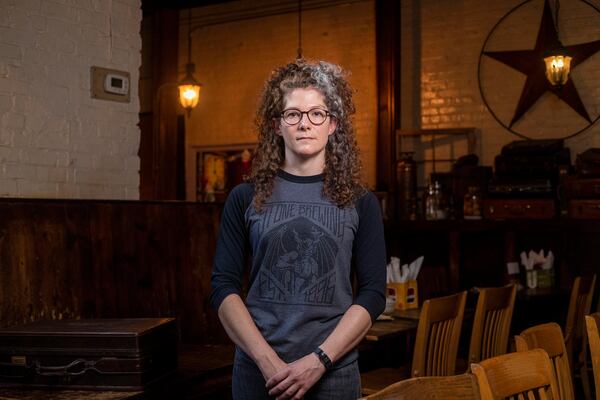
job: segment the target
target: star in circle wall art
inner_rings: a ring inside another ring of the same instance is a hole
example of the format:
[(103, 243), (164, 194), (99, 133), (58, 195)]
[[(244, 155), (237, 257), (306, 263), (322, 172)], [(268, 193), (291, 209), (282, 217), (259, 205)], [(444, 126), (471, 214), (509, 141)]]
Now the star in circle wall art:
[[(479, 57), (478, 72), (479, 89), (482, 99), (492, 116), (505, 128), (512, 133), (524, 139), (568, 138), (579, 134), (593, 125), (600, 117), (600, 10), (586, 0), (563, 0), (552, 4), (547, 0), (526, 0), (515, 7), (502, 17), (492, 29), (485, 40)], [(571, 62), (571, 73), (566, 85), (556, 89), (545, 77), (544, 54), (557, 46), (560, 41), (573, 58)]]

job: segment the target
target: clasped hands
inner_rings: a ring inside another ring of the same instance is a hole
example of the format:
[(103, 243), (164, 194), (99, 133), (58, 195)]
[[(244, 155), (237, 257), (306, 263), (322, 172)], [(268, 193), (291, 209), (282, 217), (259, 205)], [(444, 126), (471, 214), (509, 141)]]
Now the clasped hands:
[(277, 372), (267, 379), (266, 386), (270, 396), (276, 396), (277, 400), (291, 399), (296, 400), (302, 399), (308, 390), (322, 377), (326, 370), (324, 366), (320, 361), (315, 353), (311, 353), (291, 363), (287, 364), (284, 362), (277, 368)]

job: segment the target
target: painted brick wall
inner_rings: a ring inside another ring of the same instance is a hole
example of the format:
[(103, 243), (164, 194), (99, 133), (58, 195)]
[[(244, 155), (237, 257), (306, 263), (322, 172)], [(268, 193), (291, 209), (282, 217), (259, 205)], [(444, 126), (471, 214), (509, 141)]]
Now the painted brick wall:
[[(188, 121), (187, 136), (187, 197), (193, 196), (195, 188), (195, 161), (191, 149), (198, 146), (255, 142), (257, 137), (253, 121), (260, 91), (271, 70), (296, 58), (298, 43), (297, 1), (262, 0), (253, 2), (239, 1), (193, 9), (192, 58), (196, 65), (196, 77), (203, 85), (200, 102)], [(349, 80), (355, 90), (356, 115), (355, 125), (363, 162), (365, 180), (373, 186), (375, 179), (376, 120), (375, 31), (374, 1), (370, 0), (346, 1), (313, 1), (304, 1), (305, 10), (302, 15), (302, 48), (305, 59), (322, 59), (339, 64), (351, 73)], [(187, 10), (181, 13), (180, 70), (182, 74), (187, 60)], [(255, 14), (273, 8), (278, 9), (271, 16)], [(214, 18), (218, 22), (209, 26), (197, 26), (207, 23), (207, 18)], [(288, 4), (288, 12), (280, 13)]]
[[(494, 157), (506, 143), (518, 139), (496, 121), (485, 107), (479, 91), (477, 70), (479, 55), (486, 37), (498, 20), (522, 1), (516, 0), (482, 1), (477, 0), (422, 0), (419, 5), (420, 20), (412, 26), (420, 38), (421, 104), (406, 112), (412, 113), (403, 116), (403, 121), (410, 121), (417, 112), (423, 128), (476, 127), (482, 133), (480, 154), (483, 164), (492, 165)], [(555, 96), (547, 92), (513, 128), (533, 138), (559, 137), (586, 126), (587, 122)], [(482, 86), (488, 100), (502, 121), (511, 120), (525, 80), (523, 75), (491, 59), (484, 59), (482, 66)], [(487, 49), (495, 50), (533, 49), (543, 6), (543, 0), (533, 0), (507, 17), (491, 37)], [(592, 41), (600, 39), (600, 14), (579, 0), (561, 0), (559, 30), (563, 44), (568, 45)], [(572, 77), (588, 112), (593, 121), (600, 113), (600, 52), (574, 69)], [(571, 149), (572, 157), (589, 147), (600, 147), (600, 124), (595, 124), (582, 134), (565, 142)], [(403, 101), (412, 101), (411, 92), (403, 92)], [(409, 12), (414, 13), (409, 1), (403, 5)]]
[[(139, 75), (141, 40), (139, 33), (141, 18), (140, 0), (0, 0), (0, 196), (23, 197), (139, 199), (139, 164), (138, 151), (140, 136), (138, 124), (139, 105), (137, 84)], [(131, 74), (131, 103), (122, 103), (91, 99), (90, 93), (90, 66), (97, 66), (127, 71)]]

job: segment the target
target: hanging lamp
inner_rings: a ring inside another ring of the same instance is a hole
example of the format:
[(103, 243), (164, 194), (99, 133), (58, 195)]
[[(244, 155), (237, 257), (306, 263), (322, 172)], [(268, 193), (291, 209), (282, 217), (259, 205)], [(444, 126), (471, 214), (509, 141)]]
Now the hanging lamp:
[(186, 72), (184, 77), (178, 86), (179, 90), (179, 99), (182, 106), (185, 110), (189, 118), (192, 109), (198, 104), (201, 85), (194, 77), (193, 75), (195, 71), (195, 65), (191, 60), (191, 7), (188, 10), (188, 61), (186, 65)]
[(297, 59), (300, 60), (303, 58), (302, 51), (302, 43), (301, 39), (302, 27), (302, 0), (298, 0), (298, 44), (297, 55)]

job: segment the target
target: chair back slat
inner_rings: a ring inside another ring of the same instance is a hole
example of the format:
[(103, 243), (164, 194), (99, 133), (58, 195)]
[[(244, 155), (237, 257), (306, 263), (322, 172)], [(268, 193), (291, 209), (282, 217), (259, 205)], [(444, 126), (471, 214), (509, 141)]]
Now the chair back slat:
[(514, 307), (516, 292), (516, 286), (510, 285), (505, 287), (493, 288), (483, 288), (479, 289), (479, 297), (477, 303), (471, 336), (471, 340), (469, 350), (469, 363), (476, 362), (488, 358), (503, 354), (507, 351), (508, 340)]
[(547, 323), (534, 326), (525, 330), (515, 337), (516, 348), (518, 352), (530, 350), (537, 348), (542, 349), (547, 353), (552, 362), (553, 372), (558, 384), (558, 389), (562, 400), (574, 400), (574, 392), (571, 371), (562, 331), (559, 325), (555, 323)]
[(453, 295), (426, 300), (423, 304), (418, 326), (414, 349), (411, 377), (423, 376), (436, 376), (453, 375), (456, 362), (456, 358), (466, 299), (466, 291)]
[(587, 334), (591, 355), (596, 395), (596, 399), (600, 399), (600, 336), (599, 332), (600, 320), (600, 312), (596, 312), (592, 314), (585, 316)]
[(482, 400), (491, 400), (508, 398), (525, 399), (559, 399), (556, 380), (552, 372), (552, 365), (546, 352), (540, 348), (528, 351), (506, 354), (498, 356), (472, 364), (471, 368), (477, 380)]
[(582, 340), (584, 336), (584, 316), (590, 314), (591, 304), (595, 286), (596, 276), (595, 274), (591, 277), (583, 277), (579, 276), (575, 278), (572, 288), (564, 331), (566, 347), (572, 370), (574, 367), (574, 359), (575, 355), (582, 351), (585, 351)]

